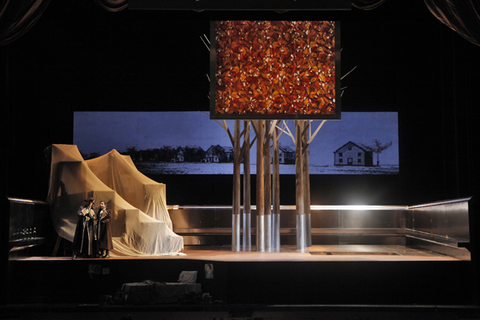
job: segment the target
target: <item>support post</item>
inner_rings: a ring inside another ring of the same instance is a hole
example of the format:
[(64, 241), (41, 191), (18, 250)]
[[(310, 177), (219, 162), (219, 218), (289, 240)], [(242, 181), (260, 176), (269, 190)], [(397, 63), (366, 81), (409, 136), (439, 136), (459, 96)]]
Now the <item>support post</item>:
[(240, 120), (235, 120), (234, 135), (234, 156), (233, 185), (233, 193), (232, 197), (233, 202), (232, 207), (232, 251), (240, 251), (240, 198), (241, 194), (240, 171), (241, 156), (240, 141)]
[(296, 146), (295, 155), (296, 177), (296, 231), (297, 249), (302, 251), (306, 249), (305, 226), (304, 196), (303, 183), (303, 177), (302, 140), (302, 136), (303, 120), (295, 120), (295, 133)]
[(243, 251), (251, 251), (251, 187), (250, 164), (250, 121), (245, 119), (244, 124), (244, 134), (243, 163), (244, 170), (243, 181), (243, 189), (244, 193), (243, 199), (244, 203), (243, 208)]
[(308, 125), (308, 121), (304, 119), (303, 132), (303, 138), (302, 147), (303, 167), (303, 184), (304, 200), (305, 222), (306, 228), (305, 232), (306, 242), (306, 247), (312, 247), (311, 224), (311, 212), (310, 205), (311, 207), (310, 198), (310, 185), (309, 162), (309, 146), (308, 142), (309, 140), (309, 136), (307, 127)]
[(280, 186), (279, 163), (279, 148), (278, 133), (278, 129), (276, 126), (273, 132), (273, 153), (272, 186), (273, 190), (272, 194), (273, 210), (272, 222), (273, 234), (273, 242), (272, 246), (274, 252), (280, 252)]
[(264, 184), (263, 155), (263, 120), (256, 120), (256, 131), (257, 137), (256, 141), (257, 145), (257, 157), (256, 188), (256, 202), (257, 218), (256, 237), (256, 241), (257, 251), (261, 252), (265, 252), (265, 231), (264, 208)]
[(271, 207), (272, 195), (271, 168), (270, 131), (270, 121), (265, 119), (264, 124), (265, 129), (264, 140), (264, 182), (265, 194), (264, 198), (265, 208), (265, 248), (267, 252), (272, 252), (272, 214)]

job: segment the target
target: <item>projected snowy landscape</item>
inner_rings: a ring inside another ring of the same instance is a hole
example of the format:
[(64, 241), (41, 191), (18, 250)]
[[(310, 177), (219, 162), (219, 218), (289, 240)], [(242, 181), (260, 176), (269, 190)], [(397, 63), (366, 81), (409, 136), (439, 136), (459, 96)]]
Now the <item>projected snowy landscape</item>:
[[(228, 135), (220, 125), (209, 118), (208, 114), (201, 112), (76, 112), (74, 116), (74, 142), (78, 147), (85, 159), (97, 157), (115, 149), (121, 153), (130, 155), (139, 170), (147, 175), (169, 174), (226, 175), (233, 173), (233, 149)], [(341, 120), (329, 120), (322, 127), (309, 147), (310, 157), (310, 174), (399, 174), (398, 137), (398, 116), (396, 112), (344, 112)], [(285, 133), (280, 138), (280, 174), (295, 174), (294, 145), (292, 137)], [(251, 172), (255, 175), (255, 148), (251, 148)], [(289, 121), (285, 123), (294, 133), (294, 121)], [(318, 127), (321, 121), (312, 121), (312, 130)], [(228, 127), (233, 128), (233, 120), (227, 120)], [(89, 128), (104, 128), (101, 132)]]

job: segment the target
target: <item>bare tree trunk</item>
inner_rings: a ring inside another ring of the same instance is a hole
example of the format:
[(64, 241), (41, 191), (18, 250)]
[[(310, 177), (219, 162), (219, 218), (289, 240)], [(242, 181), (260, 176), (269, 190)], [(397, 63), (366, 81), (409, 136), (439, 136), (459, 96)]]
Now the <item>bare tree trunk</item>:
[(257, 128), (256, 132), (257, 136), (257, 161), (256, 184), (256, 206), (257, 214), (256, 237), (256, 241), (257, 251), (264, 252), (265, 250), (265, 230), (264, 207), (264, 188), (263, 151), (264, 148), (263, 143), (263, 120), (256, 120)]
[(302, 157), (303, 151), (302, 140), (302, 136), (303, 120), (295, 120), (295, 127), (296, 135), (295, 133), (296, 143), (295, 159), (296, 173), (296, 228), (297, 250), (303, 250), (306, 248), (305, 229), (305, 216), (304, 205), (303, 170), (303, 161)]
[(272, 179), (273, 181), (272, 185), (273, 191), (273, 200), (272, 198), (273, 206), (272, 226), (273, 230), (273, 242), (272, 246), (274, 252), (280, 252), (280, 186), (279, 163), (279, 149), (278, 132), (278, 128), (275, 128), (273, 132), (273, 175)]
[(303, 177), (304, 205), (305, 214), (306, 230), (306, 247), (311, 247), (312, 245), (311, 231), (311, 227), (310, 190), (309, 160), (309, 147), (308, 142), (309, 138), (307, 126), (307, 122), (305, 119), (304, 123), (303, 134), (303, 153), (302, 151), (303, 157)]
[(244, 182), (243, 187), (244, 191), (243, 220), (243, 251), (251, 251), (251, 187), (250, 164), (250, 121), (245, 119), (244, 124), (244, 140), (243, 159), (244, 173), (243, 180)]
[(265, 201), (265, 240), (266, 251), (271, 253), (272, 249), (272, 226), (271, 203), (272, 188), (271, 177), (271, 167), (270, 132), (270, 121), (265, 119), (264, 125), (265, 129), (264, 140), (264, 173), (265, 195), (264, 201)]
[(240, 198), (241, 194), (240, 171), (241, 156), (240, 141), (240, 120), (235, 120), (234, 137), (234, 156), (233, 189), (233, 193), (232, 197), (233, 202), (232, 207), (232, 251), (240, 251)]

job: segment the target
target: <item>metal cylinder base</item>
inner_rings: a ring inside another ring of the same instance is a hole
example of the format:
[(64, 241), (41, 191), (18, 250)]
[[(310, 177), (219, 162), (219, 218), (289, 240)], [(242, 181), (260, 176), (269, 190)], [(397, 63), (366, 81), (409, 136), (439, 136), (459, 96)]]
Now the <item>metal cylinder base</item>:
[(258, 215), (257, 218), (256, 237), (256, 243), (257, 251), (260, 252), (265, 252), (265, 220), (264, 215)]
[(296, 233), (297, 246), (297, 250), (305, 250), (306, 248), (306, 219), (305, 214), (297, 214), (296, 217), (296, 229), (297, 235)]
[(267, 214), (266, 216), (265, 214), (265, 248), (266, 252), (272, 252), (272, 216), (271, 214)]
[(232, 251), (240, 251), (241, 249), (240, 229), (241, 222), (240, 221), (240, 214), (232, 214)]

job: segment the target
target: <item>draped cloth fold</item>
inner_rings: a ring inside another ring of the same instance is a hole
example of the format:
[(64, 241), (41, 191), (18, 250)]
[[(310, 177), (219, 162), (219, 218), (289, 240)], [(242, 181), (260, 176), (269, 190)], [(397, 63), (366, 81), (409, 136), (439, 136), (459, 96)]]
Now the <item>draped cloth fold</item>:
[(101, 7), (108, 11), (113, 12), (118, 12), (123, 10), (128, 7), (128, 0), (95, 0), (96, 3)]
[(111, 256), (147, 256), (178, 255), (183, 248), (183, 238), (172, 231), (172, 223), (166, 205), (165, 185), (151, 180), (138, 171), (129, 156), (121, 155), (115, 150), (95, 159), (84, 160), (76, 145), (68, 145), (54, 144), (49, 147), (47, 152), (51, 158), (51, 167), (49, 189), (47, 201), (50, 205), (53, 225), (59, 236), (69, 241), (74, 240), (78, 204), (83, 202), (87, 197), (93, 197), (96, 204), (105, 201), (112, 213), (111, 225), (113, 248), (110, 252)]
[(425, 3), (430, 12), (439, 20), (444, 24), (472, 43), (476, 45), (480, 46), (480, 0), (424, 0)]
[(50, 1), (51, 0), (25, 0), (21, 1), (17, 0), (0, 0), (0, 46), (8, 44), (20, 37), (33, 27), (43, 14)]

